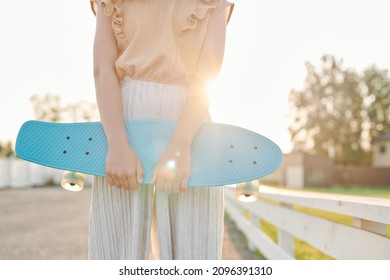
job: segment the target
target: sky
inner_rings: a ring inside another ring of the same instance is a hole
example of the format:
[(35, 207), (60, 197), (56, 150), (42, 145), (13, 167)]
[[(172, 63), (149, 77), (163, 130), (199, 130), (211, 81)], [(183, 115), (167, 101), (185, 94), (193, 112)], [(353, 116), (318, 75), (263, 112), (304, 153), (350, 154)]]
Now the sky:
[[(373, 64), (381, 68), (390, 69), (390, 18), (388, 14), (390, 1), (384, 0), (234, 0), (235, 8), (228, 27), (224, 61), (220, 75), (210, 88), (211, 104), (210, 111), (214, 121), (240, 126), (252, 130), (269, 138), (279, 145), (286, 154), (291, 150), (290, 138), (288, 132), (288, 95), (291, 89), (301, 89), (306, 74), (304, 64), (307, 60), (318, 66), (322, 55), (329, 54), (343, 59), (345, 67), (350, 67), (360, 71)], [(0, 29), (2, 40), (0, 47), (0, 141), (15, 141), (17, 133), (22, 123), (34, 117), (29, 98), (34, 94), (54, 93), (61, 96), (64, 103), (73, 103), (83, 100), (95, 102), (95, 97), (92, 67), (92, 51), (95, 28), (95, 18), (90, 9), (89, 0), (34, 0), (4, 1), (0, 21)]]

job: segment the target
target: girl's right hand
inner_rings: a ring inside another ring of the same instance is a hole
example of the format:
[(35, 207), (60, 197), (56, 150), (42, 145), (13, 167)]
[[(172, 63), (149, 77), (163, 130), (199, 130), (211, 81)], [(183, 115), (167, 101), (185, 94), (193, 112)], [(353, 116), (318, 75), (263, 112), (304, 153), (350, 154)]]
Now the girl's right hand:
[(133, 149), (128, 145), (122, 145), (115, 147), (109, 147), (106, 160), (106, 174), (107, 180), (109, 185), (130, 190), (135, 190), (143, 180), (143, 171), (142, 164)]

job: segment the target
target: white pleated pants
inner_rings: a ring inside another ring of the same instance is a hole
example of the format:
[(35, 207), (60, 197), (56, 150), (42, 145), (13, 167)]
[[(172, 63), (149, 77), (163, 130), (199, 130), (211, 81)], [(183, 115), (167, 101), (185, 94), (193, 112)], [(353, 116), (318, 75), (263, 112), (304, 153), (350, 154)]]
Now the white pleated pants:
[[(143, 184), (134, 191), (130, 191), (109, 186), (105, 177), (95, 177), (93, 182), (90, 214), (88, 259), (148, 259), (151, 251), (154, 259), (168, 260), (173, 259), (202, 260), (221, 259), (223, 239), (223, 214), (224, 210), (223, 193), (223, 187), (188, 188), (185, 192), (176, 194), (167, 194), (154, 191), (154, 186)], [(131, 79), (125, 76), (121, 84), (123, 111), (125, 119), (178, 119), (186, 94), (186, 88), (178, 86)]]

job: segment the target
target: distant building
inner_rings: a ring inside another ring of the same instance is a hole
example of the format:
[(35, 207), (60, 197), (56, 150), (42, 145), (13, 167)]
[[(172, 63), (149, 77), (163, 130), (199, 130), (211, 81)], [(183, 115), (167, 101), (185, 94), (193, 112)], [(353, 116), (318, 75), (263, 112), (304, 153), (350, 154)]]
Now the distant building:
[(390, 132), (388, 132), (378, 137), (373, 139), (372, 143), (373, 151), (373, 167), (390, 167)]
[(311, 155), (305, 152), (292, 152), (292, 153), (284, 155), (282, 164), (277, 171), (263, 178), (265, 182), (269, 181), (270, 182), (286, 186), (290, 188), (300, 189), (306, 186), (328, 186), (332, 184), (333, 160), (326, 157)]
[(334, 163), (332, 159), (325, 157), (313, 155), (303, 152), (293, 152), (289, 154), (284, 154), (282, 163), (278, 170), (264, 177), (260, 181), (265, 184), (276, 184), (292, 188), (298, 189), (306, 187), (327, 186), (335, 186), (339, 185), (346, 186), (388, 186), (390, 189), (390, 132), (383, 141), (384, 136), (375, 140), (374, 151), (374, 166), (370, 167), (358, 166), (341, 166)]

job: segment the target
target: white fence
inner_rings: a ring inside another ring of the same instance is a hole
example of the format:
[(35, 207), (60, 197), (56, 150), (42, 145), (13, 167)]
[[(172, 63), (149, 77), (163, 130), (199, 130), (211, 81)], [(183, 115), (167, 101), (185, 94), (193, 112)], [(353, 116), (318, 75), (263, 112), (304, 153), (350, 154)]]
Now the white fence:
[[(390, 259), (390, 239), (387, 234), (388, 226), (390, 222), (390, 199), (383, 199), (353, 196), (316, 193), (261, 186), (260, 191), (261, 197), (259, 201), (250, 203), (238, 201), (235, 197), (235, 188), (226, 188), (225, 195), (225, 201), (226, 211), (237, 226), (246, 236), (251, 250), (257, 249), (268, 259), (295, 259), (294, 237), (298, 238), (308, 243), (328, 255), (336, 259)], [(301, 206), (353, 217), (353, 227), (299, 211), (296, 206)], [(259, 226), (261, 220), (265, 220), (275, 226), (278, 230), (277, 243), (262, 231)]]
[[(308, 243), (328, 255), (336, 259), (390, 259), (390, 239), (387, 232), (390, 221), (390, 199), (383, 199), (342, 195), (324, 194), (261, 186), (260, 190), (261, 198), (258, 202), (247, 203), (238, 201), (235, 197), (235, 189), (227, 187), (225, 191), (225, 210), (235, 222), (238, 228), (247, 236), (250, 249), (254, 250), (256, 248), (268, 259), (295, 259), (294, 238), (298, 238)], [(45, 185), (49, 180), (59, 185), (63, 171), (45, 167), (15, 158), (2, 159), (0, 161), (0, 189), (9, 187), (18, 188)], [(296, 210), (297, 206), (310, 208), (349, 216), (353, 218), (353, 226), (342, 224)], [(274, 225), (278, 230), (277, 244), (260, 229), (260, 220), (264, 220)], [(91, 176), (87, 176), (87, 184), (91, 183)]]
[[(63, 171), (51, 168), (46, 167), (29, 162), (16, 158), (0, 158), (0, 189), (7, 188), (22, 188), (45, 185), (47, 182), (51, 181), (55, 184), (59, 185), (61, 180)], [(87, 184), (91, 182), (91, 177), (87, 175)]]

